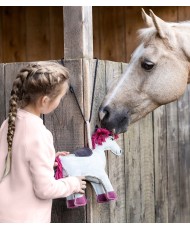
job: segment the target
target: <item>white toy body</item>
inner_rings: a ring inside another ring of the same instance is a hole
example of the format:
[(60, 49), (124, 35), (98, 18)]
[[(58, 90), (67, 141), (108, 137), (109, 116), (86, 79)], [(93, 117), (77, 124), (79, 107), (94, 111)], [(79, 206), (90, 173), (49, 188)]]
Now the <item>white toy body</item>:
[[(116, 195), (112, 185), (105, 170), (106, 164), (106, 159), (105, 150), (109, 150), (118, 156), (122, 154), (122, 151), (116, 141), (115, 141), (113, 136), (109, 136), (105, 138), (105, 141), (100, 144), (95, 144), (95, 148), (91, 156), (82, 157), (78, 157), (72, 154), (65, 156), (60, 156), (59, 158), (61, 162), (63, 169), (63, 175), (67, 174), (67, 176), (85, 176), (91, 183), (96, 193), (97, 197), (97, 202), (105, 202), (116, 199)], [(85, 205), (87, 200), (83, 194), (73, 194), (67, 198), (67, 207), (72, 208)]]

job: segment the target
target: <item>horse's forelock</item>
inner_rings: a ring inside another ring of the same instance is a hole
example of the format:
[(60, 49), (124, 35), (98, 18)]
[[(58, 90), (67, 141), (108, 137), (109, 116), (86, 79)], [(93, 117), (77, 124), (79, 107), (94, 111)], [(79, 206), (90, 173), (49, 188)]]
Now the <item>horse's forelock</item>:
[(155, 28), (153, 27), (149, 27), (151, 28), (147, 28), (139, 29), (138, 32), (138, 37), (140, 41), (145, 42), (149, 41), (151, 38), (156, 36), (157, 32)]

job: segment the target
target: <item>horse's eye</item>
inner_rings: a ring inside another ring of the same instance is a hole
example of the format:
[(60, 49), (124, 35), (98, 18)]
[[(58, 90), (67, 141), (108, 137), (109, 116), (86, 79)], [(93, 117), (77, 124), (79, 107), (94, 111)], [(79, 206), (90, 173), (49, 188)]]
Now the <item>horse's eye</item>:
[(155, 64), (153, 62), (146, 60), (145, 60), (141, 62), (141, 66), (144, 70), (149, 71), (153, 69), (151, 68), (153, 68)]

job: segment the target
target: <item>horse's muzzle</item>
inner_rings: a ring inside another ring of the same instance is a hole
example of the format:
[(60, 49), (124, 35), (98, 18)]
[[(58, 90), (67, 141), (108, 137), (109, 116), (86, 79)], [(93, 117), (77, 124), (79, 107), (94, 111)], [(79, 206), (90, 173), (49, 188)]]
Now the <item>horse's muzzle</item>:
[(113, 109), (109, 106), (101, 106), (99, 110), (99, 115), (101, 126), (102, 127), (114, 132), (117, 133), (117, 134), (126, 132), (129, 124), (130, 117), (130, 113), (128, 109), (127, 108), (119, 109), (120, 110)]

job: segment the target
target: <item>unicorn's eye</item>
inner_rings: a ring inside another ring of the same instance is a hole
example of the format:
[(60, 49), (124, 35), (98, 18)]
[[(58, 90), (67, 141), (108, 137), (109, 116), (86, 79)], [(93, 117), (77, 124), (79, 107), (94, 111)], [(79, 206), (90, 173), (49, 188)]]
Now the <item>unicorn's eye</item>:
[(149, 71), (153, 69), (151, 68), (153, 68), (155, 64), (152, 62), (146, 59), (141, 62), (141, 66), (144, 70)]
[(111, 136), (111, 140), (114, 140), (113, 136), (112, 138)]

